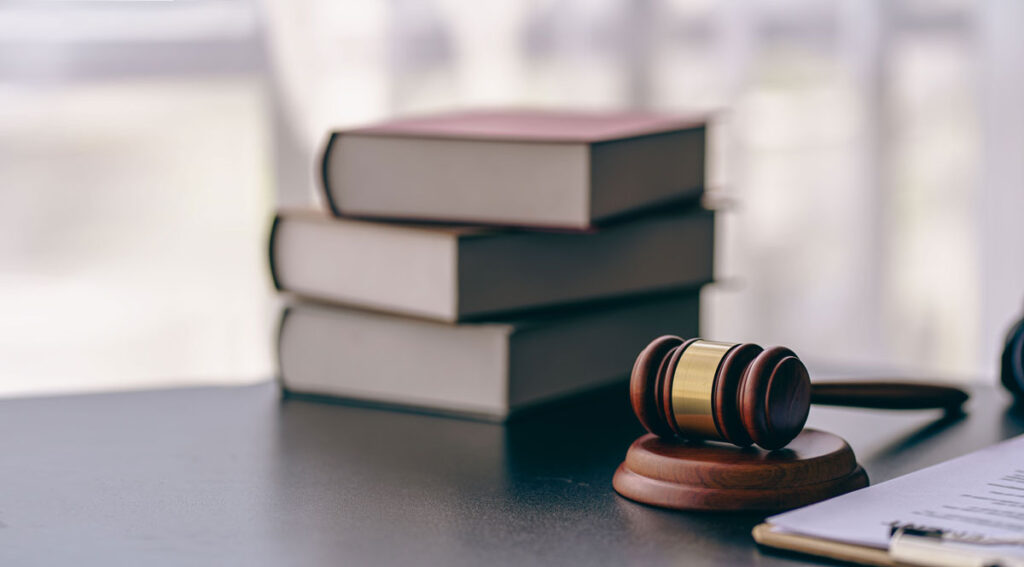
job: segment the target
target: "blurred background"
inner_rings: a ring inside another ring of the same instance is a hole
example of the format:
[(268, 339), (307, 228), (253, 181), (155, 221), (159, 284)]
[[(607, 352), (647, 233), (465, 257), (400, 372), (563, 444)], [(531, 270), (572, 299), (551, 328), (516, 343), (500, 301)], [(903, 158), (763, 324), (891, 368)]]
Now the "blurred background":
[(0, 7), (0, 395), (266, 380), (271, 374), (276, 301), (266, 271), (266, 236), (274, 206), (317, 206), (314, 163), (326, 131), (395, 115), (495, 105), (714, 112), (709, 193), (723, 214), (717, 252), (718, 283), (703, 294), (705, 337), (788, 345), (816, 366), (993, 382), (1004, 331), (1024, 308), (1024, 4), (1015, 0), (783, 0), (534, 0), (321, 0), (59, 1), (5, 0)]

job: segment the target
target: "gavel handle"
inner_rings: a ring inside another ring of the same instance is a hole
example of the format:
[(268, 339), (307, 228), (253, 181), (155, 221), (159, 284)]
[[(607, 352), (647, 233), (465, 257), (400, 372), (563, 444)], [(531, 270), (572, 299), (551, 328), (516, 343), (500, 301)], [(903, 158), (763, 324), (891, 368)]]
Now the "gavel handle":
[(954, 387), (924, 384), (879, 381), (875, 382), (828, 382), (811, 384), (811, 404), (881, 409), (923, 409), (940, 408), (948, 411), (958, 409), (970, 396), (964, 391)]

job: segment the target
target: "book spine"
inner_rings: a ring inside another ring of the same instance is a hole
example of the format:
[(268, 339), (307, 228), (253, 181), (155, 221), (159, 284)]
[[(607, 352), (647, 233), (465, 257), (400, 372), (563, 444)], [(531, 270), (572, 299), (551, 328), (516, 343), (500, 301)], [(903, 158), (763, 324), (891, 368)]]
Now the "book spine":
[(327, 141), (322, 155), (320, 171), (321, 175), (321, 186), (325, 199), (325, 201), (332, 215), (336, 217), (340, 217), (344, 216), (334, 200), (330, 186), (329, 164), (330, 160), (330, 156), (336, 140), (341, 135), (337, 132), (332, 132)]
[(276, 266), (275, 257), (276, 244), (279, 227), (283, 217), (279, 214), (275, 214), (274, 218), (271, 225), (268, 241), (268, 265), (271, 278), (274, 287), (278, 292), (283, 291)]
[(285, 379), (283, 366), (282, 355), (283, 340), (285, 329), (285, 324), (292, 312), (292, 305), (286, 305), (282, 310), (278, 325), (275, 346), (275, 365), (276, 367), (275, 380), (279, 387), (282, 400), (292, 397), (292, 393), (288, 387)]

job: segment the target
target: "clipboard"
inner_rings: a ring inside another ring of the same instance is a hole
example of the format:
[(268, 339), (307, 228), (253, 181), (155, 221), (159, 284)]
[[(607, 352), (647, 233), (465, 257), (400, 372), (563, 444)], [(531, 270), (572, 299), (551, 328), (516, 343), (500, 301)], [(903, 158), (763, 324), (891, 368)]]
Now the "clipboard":
[(880, 567), (902, 567), (906, 564), (894, 562), (889, 555), (888, 550), (872, 547), (852, 544), (797, 534), (775, 531), (771, 523), (766, 522), (755, 526), (752, 532), (753, 538), (758, 544), (763, 546), (836, 560)]
[(881, 566), (933, 565), (977, 567), (996, 564), (1024, 567), (1024, 515), (1006, 512), (1019, 510), (1024, 504), (1024, 435), (993, 446), (866, 488), (773, 516), (754, 528), (752, 535), (756, 542), (763, 546), (864, 565)]

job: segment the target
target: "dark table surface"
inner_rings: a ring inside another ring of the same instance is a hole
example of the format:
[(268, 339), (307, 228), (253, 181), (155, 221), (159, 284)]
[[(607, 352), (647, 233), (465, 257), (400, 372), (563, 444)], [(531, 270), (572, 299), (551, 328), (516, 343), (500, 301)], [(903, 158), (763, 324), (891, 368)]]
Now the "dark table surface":
[[(642, 432), (627, 408), (623, 390), (591, 396), (523, 418), (507, 426), (365, 408), (281, 399), (272, 383), (246, 387), (204, 388), (0, 401), (0, 565), (501, 565), (505, 564), (668, 565), (786, 564), (810, 560), (757, 549), (749, 534), (760, 515), (668, 512), (636, 504), (613, 493), (610, 480), (629, 443)], [(966, 418), (936, 422), (937, 413), (926, 411), (902, 414), (814, 408), (811, 424), (845, 436), (876, 483), (1024, 433), (1024, 419), (1008, 409), (1008, 397), (993, 388), (976, 388)]]

